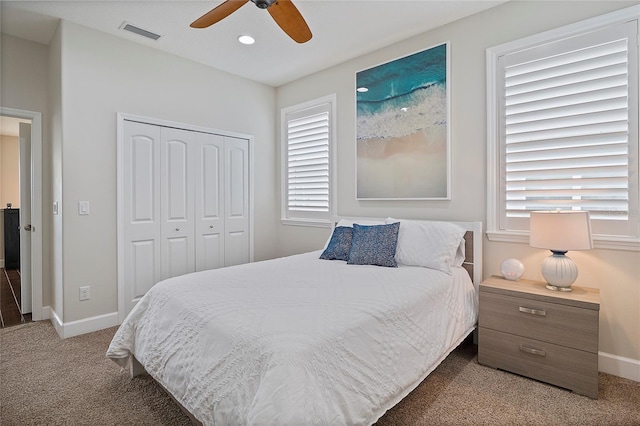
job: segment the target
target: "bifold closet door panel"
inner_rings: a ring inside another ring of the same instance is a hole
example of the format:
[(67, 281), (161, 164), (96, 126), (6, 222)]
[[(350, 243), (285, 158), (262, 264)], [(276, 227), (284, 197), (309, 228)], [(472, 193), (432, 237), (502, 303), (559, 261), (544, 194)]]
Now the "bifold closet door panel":
[(161, 158), (160, 162), (161, 184), (161, 212), (162, 224), (161, 228), (162, 244), (161, 252), (162, 256), (162, 280), (195, 271), (195, 250), (194, 177), (192, 172), (196, 153), (196, 132), (163, 127), (161, 131)]
[(126, 312), (130, 311), (140, 298), (161, 278), (160, 259), (161, 242), (160, 197), (160, 127), (136, 122), (127, 122), (124, 131), (123, 179), (124, 185), (123, 221), (124, 241), (124, 279), (126, 283), (124, 299)]
[(199, 271), (219, 268), (225, 266), (225, 249), (224, 194), (224, 140), (223, 136), (204, 133), (197, 133), (196, 156), (196, 160), (193, 168), (195, 176), (195, 270)]
[(250, 256), (249, 249), (250, 245), (249, 234), (250, 215), (249, 194), (249, 141), (243, 138), (224, 137), (225, 155), (225, 266), (235, 265), (250, 262)]

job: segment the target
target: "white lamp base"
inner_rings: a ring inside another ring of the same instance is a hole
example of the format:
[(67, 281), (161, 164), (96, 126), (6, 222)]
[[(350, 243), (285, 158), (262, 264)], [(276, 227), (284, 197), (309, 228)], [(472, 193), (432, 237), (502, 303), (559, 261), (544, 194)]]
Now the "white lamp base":
[(556, 251), (551, 251), (554, 253), (545, 259), (542, 265), (541, 270), (543, 276), (546, 280), (548, 284), (546, 287), (551, 290), (558, 291), (571, 291), (571, 286), (575, 281), (578, 275), (578, 270), (576, 265), (571, 258), (564, 256), (566, 252)]

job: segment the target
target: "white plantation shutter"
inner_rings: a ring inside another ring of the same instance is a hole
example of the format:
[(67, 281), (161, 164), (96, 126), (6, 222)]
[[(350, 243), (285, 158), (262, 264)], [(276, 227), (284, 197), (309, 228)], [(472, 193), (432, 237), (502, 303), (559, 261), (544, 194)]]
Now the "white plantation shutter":
[(589, 210), (593, 219), (627, 219), (629, 210), (629, 114), (627, 90), (629, 81), (628, 40), (624, 38), (539, 59), (531, 62), (505, 66), (506, 216), (526, 216), (529, 211), (554, 209)]
[(285, 152), (284, 157), (285, 171), (283, 187), (283, 204), (284, 220), (300, 220), (305, 222), (329, 224), (332, 215), (331, 166), (332, 136), (332, 103), (324, 100), (319, 103), (292, 108), (284, 111), (283, 127)]
[(329, 112), (322, 112), (316, 114), (288, 121), (288, 209), (298, 211), (329, 212)]
[(522, 48), (515, 48), (498, 56), (495, 76), (497, 123), (496, 137), (498, 161), (497, 226), (502, 231), (527, 231), (529, 212), (537, 210), (590, 210), (594, 234), (637, 238), (640, 233), (638, 209), (640, 194), (638, 174), (638, 58), (637, 19), (594, 30), (586, 29), (581, 33), (542, 42)]

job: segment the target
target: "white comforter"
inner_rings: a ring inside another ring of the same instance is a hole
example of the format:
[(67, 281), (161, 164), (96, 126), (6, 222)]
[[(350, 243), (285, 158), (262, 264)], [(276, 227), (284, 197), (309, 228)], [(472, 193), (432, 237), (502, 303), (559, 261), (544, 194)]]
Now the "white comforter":
[(150, 374), (202, 423), (213, 425), (356, 425), (373, 423), (421, 382), (472, 329), (476, 321), (477, 299), (472, 283), (463, 268), (455, 268), (451, 276), (428, 268), (401, 266), (397, 268), (348, 265), (342, 261), (319, 260), (320, 251), (278, 259), (190, 274), (166, 280), (155, 285), (132, 310), (113, 338), (106, 355), (124, 367), (132, 353)]

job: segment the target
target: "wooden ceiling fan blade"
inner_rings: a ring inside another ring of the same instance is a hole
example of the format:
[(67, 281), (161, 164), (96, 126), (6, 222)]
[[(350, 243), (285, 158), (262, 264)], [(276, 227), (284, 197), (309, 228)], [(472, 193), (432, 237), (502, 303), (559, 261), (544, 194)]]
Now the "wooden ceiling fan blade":
[(234, 12), (250, 0), (227, 0), (193, 22), (190, 26), (193, 28), (205, 28), (218, 22)]
[(308, 41), (312, 38), (312, 34), (306, 22), (294, 4), (289, 0), (277, 0), (267, 9), (272, 17), (282, 30), (286, 33), (295, 41), (299, 43), (303, 43)]

